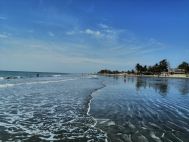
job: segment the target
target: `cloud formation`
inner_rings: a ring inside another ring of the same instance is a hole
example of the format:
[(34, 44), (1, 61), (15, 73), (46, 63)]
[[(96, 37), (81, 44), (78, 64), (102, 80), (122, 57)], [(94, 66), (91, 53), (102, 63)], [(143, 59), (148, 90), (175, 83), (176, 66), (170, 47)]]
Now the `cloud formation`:
[(54, 37), (56, 35), (54, 33), (50, 32), (48, 32), (48, 34), (50, 37)]
[(7, 20), (7, 17), (1, 16), (0, 15), (0, 20)]
[[(157, 52), (165, 46), (158, 41), (152, 38), (145, 40), (140, 40), (135, 37), (133, 41), (133, 34), (125, 29), (120, 29), (111, 27), (105, 24), (97, 25), (93, 28), (88, 28), (90, 27), (73, 29), (69, 31), (62, 31), (62, 35), (59, 31), (48, 31), (46, 35), (40, 35), (41, 37), (33, 38), (36, 36), (28, 37), (13, 37), (12, 35), (10, 40), (3, 40), (0, 44), (10, 48), (1, 49), (0, 56), (3, 58), (8, 58), (14, 61), (21, 68), (22, 62), (27, 62), (32, 64), (36, 64), (39, 68), (40, 64), (44, 63), (42, 71), (44, 71), (43, 69), (47, 69), (51, 71), (57, 70), (58, 71), (62, 71), (77, 70), (77, 68), (84, 67), (77, 71), (83, 70), (87, 72), (96, 71), (102, 68), (119, 69), (130, 68), (138, 62), (142, 60), (142, 57), (148, 55), (146, 54)], [(5, 34), (0, 34), (0, 38), (8, 38), (8, 35), (4, 33)], [(37, 31), (28, 33), (27, 29), (27, 34), (35, 35)], [(2, 60), (1, 62), (9, 64), (7, 60)], [(57, 68), (50, 68), (51, 64), (53, 64), (53, 66), (57, 66)], [(48, 40), (47, 40), (42, 36), (47, 36)], [(39, 69), (36, 67), (37, 71)]]
[(82, 33), (94, 36), (98, 37), (102, 36), (102, 33), (101, 32), (97, 30), (97, 31), (90, 29), (86, 29), (83, 31), (80, 32)]
[(1, 34), (0, 32), (0, 38), (5, 39), (3, 38), (8, 38), (8, 35), (6, 34), (1, 33), (3, 34)]
[[(23, 70), (49, 71), (74, 72), (90, 72), (97, 71), (102, 68), (117, 69), (124, 70), (133, 68), (137, 62), (148, 64), (152, 64), (163, 58), (174, 60), (188, 59), (188, 39), (187, 41), (188, 33), (188, 22), (184, 19), (188, 19), (188, 15), (184, 15), (180, 9), (172, 11), (167, 7), (165, 12), (169, 10), (171, 12), (166, 14), (173, 13), (171, 18), (167, 18), (167, 15), (162, 15), (162, 12), (157, 12), (159, 8), (154, 11), (155, 16), (151, 17), (154, 14), (149, 14), (149, 11), (138, 11), (139, 8), (126, 1), (122, 1), (118, 3), (113, 1), (109, 1), (110, 6), (105, 10), (103, 6), (107, 6), (107, 2), (89, 1), (84, 2), (80, 1), (65, 0), (63, 1), (55, 1), (41, 0), (37, 2), (35, 1), (12, 1), (12, 8), (8, 1), (3, 1), (4, 5), (1, 7), (0, 26), (0, 63), (2, 69)], [(148, 4), (144, 2), (143, 7), (148, 8), (149, 2)], [(175, 15), (176, 11), (180, 11), (180, 17)], [(177, 41), (180, 41), (181, 46), (178, 46)], [(174, 8), (179, 8), (176, 4)], [(4, 16), (8, 14), (8, 18)], [(180, 20), (186, 21), (182, 23)], [(174, 58), (171, 54), (174, 53)], [(174, 23), (175, 23), (171, 25), (168, 23)], [(164, 25), (169, 24), (168, 27)]]

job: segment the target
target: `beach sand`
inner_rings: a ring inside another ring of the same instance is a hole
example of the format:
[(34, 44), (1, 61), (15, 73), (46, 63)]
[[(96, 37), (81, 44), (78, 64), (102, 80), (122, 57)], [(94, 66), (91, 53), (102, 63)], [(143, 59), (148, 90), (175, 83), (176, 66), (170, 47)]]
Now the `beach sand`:
[(161, 76), (155, 75), (139, 75), (133, 74), (121, 73), (119, 74), (101, 74), (99, 75), (108, 76), (115, 76), (119, 77), (117, 76), (124, 77), (152, 77), (167, 78), (189, 78), (189, 74), (180, 74), (166, 75), (167, 76), (163, 75), (159, 75)]

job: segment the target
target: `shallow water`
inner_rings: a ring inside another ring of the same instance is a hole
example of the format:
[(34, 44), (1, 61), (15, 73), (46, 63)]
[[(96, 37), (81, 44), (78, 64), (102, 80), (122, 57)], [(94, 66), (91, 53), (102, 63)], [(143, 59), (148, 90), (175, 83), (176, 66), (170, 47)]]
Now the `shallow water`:
[(117, 142), (189, 142), (189, 80), (185, 79), (146, 78), (136, 78), (132, 77), (126, 78), (117, 78), (85, 75), (73, 74), (62, 75), (52, 74), (50, 76), (45, 74), (40, 77), (35, 77), (35, 73), (32, 77), (24, 77), (12, 79), (0, 79), (0, 140), (5, 141), (52, 141), (75, 142), (104, 142), (108, 141)]
[(109, 77), (104, 80), (105, 87), (93, 93), (93, 98), (91, 103), (91, 107), (90, 114), (96, 118), (98, 122), (96, 126), (106, 132), (109, 138), (109, 141), (116, 142), (189, 142), (189, 79), (177, 79), (155, 78), (136, 78), (132, 77), (124, 78), (113, 78)]
[(94, 78), (90, 76), (73, 75), (63, 76), (31, 78), (24, 78), (4, 80), (0, 81), (0, 140), (5, 141), (73, 141), (105, 141), (106, 137), (105, 133), (98, 129), (94, 127), (95, 121), (91, 115), (90, 117), (87, 113), (89, 108), (89, 104), (91, 97), (91, 93), (97, 89), (103, 87), (102, 81)]

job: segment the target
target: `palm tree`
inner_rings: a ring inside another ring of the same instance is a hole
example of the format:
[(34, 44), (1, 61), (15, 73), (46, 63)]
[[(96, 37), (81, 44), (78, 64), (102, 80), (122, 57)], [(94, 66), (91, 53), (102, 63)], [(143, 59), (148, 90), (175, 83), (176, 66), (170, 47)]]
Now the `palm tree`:
[(138, 74), (139, 72), (141, 75), (143, 67), (138, 63), (137, 63), (135, 68)]
[(185, 70), (186, 74), (187, 73), (189, 72), (189, 63), (183, 61), (183, 62), (176, 68)]

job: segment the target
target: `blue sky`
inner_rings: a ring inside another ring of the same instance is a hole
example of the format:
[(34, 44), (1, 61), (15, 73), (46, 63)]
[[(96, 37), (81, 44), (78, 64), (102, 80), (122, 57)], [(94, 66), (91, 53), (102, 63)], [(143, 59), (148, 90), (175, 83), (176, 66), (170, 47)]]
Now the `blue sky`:
[(189, 0), (0, 0), (0, 70), (7, 70), (43, 71), (60, 72), (95, 72), (103, 68), (123, 70), (133, 69), (137, 62), (149, 65), (155, 63), (162, 59), (166, 58), (170, 62), (171, 66), (175, 67), (184, 60), (189, 62)]

